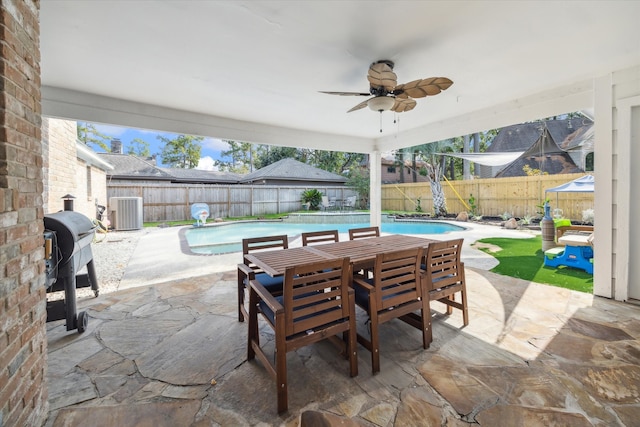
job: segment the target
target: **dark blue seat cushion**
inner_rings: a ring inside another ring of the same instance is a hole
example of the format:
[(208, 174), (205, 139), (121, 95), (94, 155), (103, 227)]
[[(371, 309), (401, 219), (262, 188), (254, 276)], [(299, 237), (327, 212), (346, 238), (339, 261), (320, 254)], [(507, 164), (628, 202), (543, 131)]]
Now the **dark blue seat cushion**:
[[(279, 276), (273, 277), (265, 273), (259, 273), (255, 275), (255, 279), (259, 281), (266, 289), (272, 293), (277, 292), (281, 292), (283, 288), (283, 276)], [(245, 286), (249, 286), (246, 277), (244, 281)]]
[[(272, 324), (275, 324), (275, 314), (263, 300), (260, 300), (259, 305), (261, 312), (269, 319)], [(337, 310), (337, 308), (333, 308), (328, 310), (323, 310), (314, 314), (309, 315), (303, 317), (297, 320), (303, 320), (312, 316), (316, 316), (328, 312), (332, 310)], [(284, 296), (283, 295), (274, 298), (283, 306)]]
[[(369, 292), (361, 286), (354, 285), (355, 295), (355, 300), (357, 305), (358, 305), (367, 311), (369, 311)], [(374, 279), (365, 279), (365, 282), (374, 287)], [(382, 298), (385, 300), (400, 294), (396, 293), (397, 294), (389, 294)], [(401, 293), (406, 293), (410, 291), (406, 291)]]

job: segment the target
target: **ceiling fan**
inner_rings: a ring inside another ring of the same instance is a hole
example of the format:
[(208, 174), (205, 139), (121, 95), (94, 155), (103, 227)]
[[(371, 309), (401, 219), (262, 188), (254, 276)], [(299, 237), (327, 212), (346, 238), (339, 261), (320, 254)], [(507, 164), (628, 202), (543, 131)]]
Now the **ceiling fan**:
[(403, 112), (412, 110), (416, 105), (414, 98), (419, 98), (436, 95), (450, 87), (453, 83), (450, 79), (443, 77), (433, 77), (415, 80), (404, 84), (397, 85), (397, 75), (393, 72), (394, 62), (390, 60), (380, 60), (371, 64), (369, 68), (367, 78), (370, 83), (369, 93), (355, 92), (321, 91), (326, 94), (346, 96), (373, 96), (357, 105), (346, 112), (359, 110), (367, 106), (372, 110), (380, 112), (390, 110), (396, 112)]

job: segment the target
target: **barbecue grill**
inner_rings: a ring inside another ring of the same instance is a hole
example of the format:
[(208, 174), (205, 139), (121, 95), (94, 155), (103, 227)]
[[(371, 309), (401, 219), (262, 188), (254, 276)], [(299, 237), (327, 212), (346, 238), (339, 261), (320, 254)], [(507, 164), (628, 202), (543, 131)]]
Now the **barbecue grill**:
[[(47, 293), (65, 290), (65, 300), (47, 301), (47, 322), (66, 319), (66, 331), (77, 329), (79, 333), (85, 332), (88, 323), (88, 317), (85, 311), (76, 314), (76, 288), (91, 287), (97, 298), (99, 291), (91, 247), (95, 231), (95, 227), (92, 221), (84, 215), (73, 211), (63, 211), (44, 215), (45, 260)], [(86, 264), (87, 274), (77, 274)]]

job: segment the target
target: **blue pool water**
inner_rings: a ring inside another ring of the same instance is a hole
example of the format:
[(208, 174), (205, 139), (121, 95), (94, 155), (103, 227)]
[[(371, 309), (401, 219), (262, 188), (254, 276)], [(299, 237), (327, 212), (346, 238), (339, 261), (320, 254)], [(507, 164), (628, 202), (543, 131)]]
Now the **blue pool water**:
[[(218, 254), (242, 251), (241, 239), (246, 238), (285, 234), (291, 237), (307, 232), (336, 229), (341, 233), (347, 233), (350, 228), (368, 227), (369, 223), (331, 224), (312, 224), (257, 221), (255, 222), (232, 223), (220, 225), (189, 229), (185, 233), (186, 240), (192, 252), (200, 254)], [(381, 232), (400, 234), (440, 234), (455, 231), (461, 231), (465, 228), (446, 223), (431, 221), (417, 221), (413, 222), (388, 222), (382, 223)]]

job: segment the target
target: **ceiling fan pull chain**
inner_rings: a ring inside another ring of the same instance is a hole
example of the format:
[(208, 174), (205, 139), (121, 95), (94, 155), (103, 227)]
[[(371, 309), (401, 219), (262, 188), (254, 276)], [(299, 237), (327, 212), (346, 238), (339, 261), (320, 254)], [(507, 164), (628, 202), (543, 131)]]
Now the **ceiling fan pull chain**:
[(380, 133), (382, 133), (382, 109), (380, 112)]

